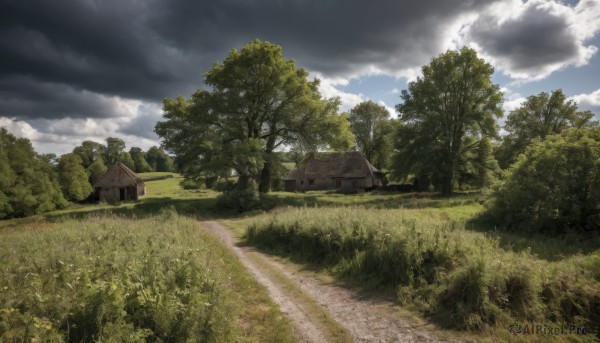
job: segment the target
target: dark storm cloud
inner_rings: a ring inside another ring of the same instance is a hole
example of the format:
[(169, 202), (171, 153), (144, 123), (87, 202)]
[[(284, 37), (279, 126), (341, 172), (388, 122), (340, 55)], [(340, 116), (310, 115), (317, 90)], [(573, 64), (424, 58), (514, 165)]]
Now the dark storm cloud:
[(23, 76), (7, 76), (0, 79), (0, 117), (14, 117), (20, 119), (30, 119), (37, 118), (58, 119), (66, 117), (103, 118), (120, 117), (123, 113), (115, 110), (115, 101), (99, 94), (80, 89), (76, 89), (66, 84), (61, 84), (42, 82)]
[(367, 65), (377, 65), (390, 71), (419, 66), (433, 55), (439, 53), (440, 43), (445, 37), (444, 28), (463, 13), (480, 10), (492, 1), (480, 0), (462, 1), (458, 0), (450, 1), (427, 0), (421, 1), (389, 1), (379, 0), (366, 2), (357, 0), (321, 1), (294, 0), (288, 1), (240, 0), (227, 0), (216, 3), (189, 2), (164, 3), (161, 12), (165, 14), (152, 19), (152, 24), (161, 36), (187, 51), (205, 48), (218, 51), (226, 51), (232, 47), (240, 46), (253, 38), (258, 38), (282, 45), (287, 56), (297, 59), (300, 65), (327, 75), (342, 75), (351, 74)]
[(559, 65), (578, 60), (584, 50), (576, 33), (572, 28), (573, 24), (570, 20), (567, 11), (557, 11), (556, 7), (540, 1), (530, 1), (520, 15), (509, 19), (498, 25), (498, 19), (492, 15), (480, 17), (469, 30), (468, 38), (480, 45), (484, 52), (493, 57), (510, 73), (543, 74), (548, 66)]
[(404, 1), (344, 1), (300, 0), (286, 1), (252, 0), (201, 1), (189, 0), (170, 1), (74, 0), (59, 1), (41, 0), (0, 1), (0, 115), (23, 118), (32, 117), (105, 117), (111, 114), (89, 99), (95, 94), (156, 102), (166, 96), (188, 95), (196, 88), (201, 87), (202, 75), (215, 61), (223, 59), (231, 48), (239, 47), (255, 38), (272, 41), (283, 46), (287, 57), (296, 59), (300, 65), (328, 76), (347, 76), (375, 64), (380, 70), (393, 71), (419, 66), (439, 52), (446, 25), (464, 13), (481, 9), (492, 0)]

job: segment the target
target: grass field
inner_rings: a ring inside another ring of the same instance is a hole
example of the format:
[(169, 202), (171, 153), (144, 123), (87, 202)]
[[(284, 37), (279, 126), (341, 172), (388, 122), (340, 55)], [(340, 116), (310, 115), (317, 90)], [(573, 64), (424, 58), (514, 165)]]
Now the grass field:
[[(366, 289), (394, 293), (399, 303), (420, 312), (443, 327), (474, 332), (487, 336), (489, 341), (516, 339), (504, 328), (513, 323), (542, 323), (553, 326), (572, 324), (594, 330), (597, 334), (542, 337), (521, 337), (522, 341), (597, 341), (600, 319), (600, 250), (596, 241), (594, 250), (584, 252), (568, 247), (561, 258), (541, 258), (532, 253), (533, 248), (552, 256), (560, 248), (553, 239), (530, 240), (528, 249), (516, 249), (494, 233), (467, 229), (465, 225), (481, 205), (467, 200), (432, 200), (425, 201), (435, 205), (429, 208), (413, 209), (377, 209), (362, 207), (334, 207), (302, 208), (282, 210), (245, 220), (247, 227), (246, 237), (248, 242), (279, 255), (288, 256), (297, 261), (318, 266), (336, 277)], [(352, 200), (357, 202), (369, 196), (362, 195)], [(587, 249), (595, 245), (586, 244)]]
[(134, 220), (111, 215), (95, 215), (78, 220), (69, 219), (58, 223), (44, 222), (3, 231), (0, 237), (0, 336), (1, 342), (26, 341), (105, 341), (109, 342), (158, 341), (178, 342), (189, 341), (233, 341), (248, 342), (271, 341), (287, 342), (293, 339), (290, 326), (268, 297), (265, 292), (231, 254), (214, 238), (203, 233), (195, 220), (179, 216), (171, 209), (165, 209), (152, 218)]
[[(331, 192), (271, 193), (280, 206), (270, 212), (237, 213), (217, 211), (215, 207), (217, 192), (205, 189), (183, 190), (179, 184), (182, 178), (173, 173), (171, 178), (146, 182), (147, 194), (138, 201), (115, 204), (79, 204), (46, 215), (0, 222), (0, 253), (3, 263), (0, 278), (0, 333), (46, 337), (118, 337), (122, 334), (140, 338), (179, 332), (168, 324), (159, 329), (151, 311), (146, 309), (141, 319), (132, 315), (133, 297), (132, 278), (143, 273), (142, 257), (152, 255), (157, 243), (170, 247), (157, 258), (157, 273), (169, 281), (142, 284), (144, 288), (161, 291), (162, 285), (175, 282), (165, 264), (168, 259), (184, 261), (181, 254), (186, 248), (200, 250), (184, 262), (214, 282), (214, 290), (198, 286), (206, 297), (215, 296), (224, 311), (235, 314), (237, 320), (219, 322), (217, 310), (213, 321), (220, 327), (214, 334), (240, 341), (283, 341), (291, 335), (289, 325), (243, 268), (215, 242), (193, 229), (195, 222), (182, 215), (227, 219), (239, 238), (247, 234), (247, 241), (269, 251), (316, 267), (335, 277), (372, 291), (392, 293), (401, 304), (449, 329), (474, 331), (485, 341), (598, 341), (598, 335), (536, 336), (510, 337), (505, 327), (513, 321), (520, 323), (572, 324), (596, 329), (600, 320), (600, 248), (599, 237), (552, 237), (496, 231), (477, 222), (477, 214), (484, 208), (485, 194), (465, 193), (447, 199), (434, 194), (396, 193), (343, 195)], [(81, 332), (71, 327), (78, 320), (93, 320), (97, 331)], [(87, 272), (86, 284), (73, 282), (76, 267)], [(171, 305), (183, 311), (182, 300), (164, 290)], [(203, 312), (205, 308), (200, 305), (186, 310)], [(173, 323), (173, 315), (159, 320)], [(121, 250), (137, 262), (128, 262)], [(151, 177), (165, 175), (153, 173), (141, 175)], [(118, 242), (137, 242), (121, 247)], [(98, 317), (99, 312), (112, 314), (107, 317)], [(69, 297), (81, 300), (72, 304)], [(105, 308), (97, 304), (107, 300)]]

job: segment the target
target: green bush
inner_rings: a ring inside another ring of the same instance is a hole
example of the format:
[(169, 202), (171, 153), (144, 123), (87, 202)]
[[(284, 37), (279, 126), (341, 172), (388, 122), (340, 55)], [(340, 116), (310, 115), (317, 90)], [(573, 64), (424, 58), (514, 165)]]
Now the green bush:
[(543, 141), (537, 141), (526, 149), (512, 168), (506, 180), (496, 191), (484, 218), (499, 226), (511, 229), (552, 233), (564, 233), (570, 231), (583, 232), (600, 231), (600, 129), (589, 130), (569, 129), (558, 135), (549, 136)]
[(219, 209), (230, 210), (241, 212), (245, 212), (255, 210), (268, 210), (276, 206), (276, 199), (266, 194), (259, 194), (255, 183), (251, 180), (249, 187), (246, 189), (241, 190), (236, 188), (226, 191), (217, 197), (217, 206)]
[(185, 179), (180, 182), (180, 186), (185, 190), (194, 190), (201, 189), (202, 187), (202, 181), (198, 181), (190, 179)]

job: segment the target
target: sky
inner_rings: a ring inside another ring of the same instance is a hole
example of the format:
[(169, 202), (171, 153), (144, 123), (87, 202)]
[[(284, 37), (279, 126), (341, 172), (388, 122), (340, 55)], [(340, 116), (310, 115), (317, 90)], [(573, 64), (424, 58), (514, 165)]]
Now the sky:
[(371, 100), (384, 106), (396, 117), (394, 108), (400, 101), (399, 93), (419, 76), (421, 67), (445, 51), (470, 47), (495, 68), (493, 80), (505, 94), (505, 116), (529, 96), (560, 89), (583, 110), (592, 110), (600, 120), (600, 0), (422, 0), (418, 1), (398, 0), (203, 0), (0, 0), (0, 124), (16, 136), (30, 138), (37, 152), (64, 154), (85, 140), (103, 141), (108, 137), (121, 137), (129, 147), (136, 146), (146, 149), (161, 142), (153, 132), (156, 122), (162, 120), (161, 100), (167, 97), (190, 96), (197, 88), (204, 88), (203, 75), (215, 62), (222, 61), (232, 48), (239, 49), (255, 38), (281, 45), (285, 56), (321, 80), (320, 91), (324, 97), (341, 97), (341, 111), (347, 111), (362, 101)]

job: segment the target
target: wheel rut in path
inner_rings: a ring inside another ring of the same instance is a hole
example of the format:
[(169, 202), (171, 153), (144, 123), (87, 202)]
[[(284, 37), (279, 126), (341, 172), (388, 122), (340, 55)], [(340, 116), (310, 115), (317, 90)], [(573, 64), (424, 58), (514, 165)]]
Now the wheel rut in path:
[(389, 300), (372, 297), (362, 297), (352, 290), (312, 277), (295, 265), (281, 263), (250, 247), (239, 246), (235, 244), (230, 230), (215, 221), (201, 221), (202, 226), (220, 238), (223, 243), (230, 248), (244, 265), (268, 291), (270, 296), (280, 309), (290, 320), (296, 331), (297, 337), (304, 342), (327, 342), (328, 333), (324, 327), (297, 303), (295, 299), (286, 293), (285, 288), (279, 285), (264, 272), (260, 266), (252, 261), (247, 255), (251, 253), (256, 254), (268, 264), (297, 285), (328, 313), (333, 318), (350, 332), (355, 342), (455, 342), (436, 339), (432, 334), (421, 328), (416, 327), (413, 321), (401, 316)]

